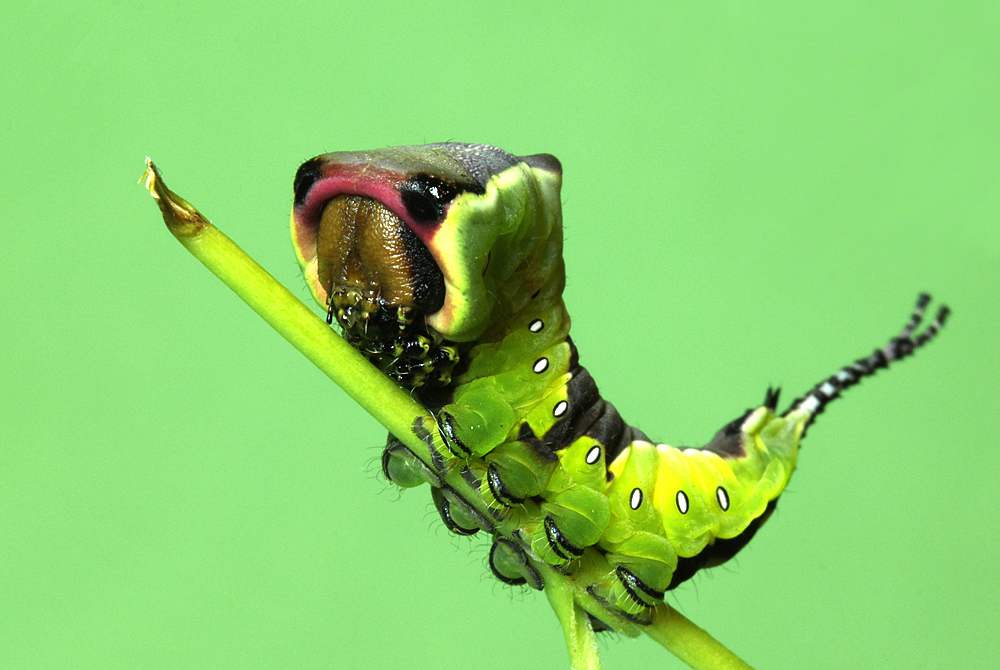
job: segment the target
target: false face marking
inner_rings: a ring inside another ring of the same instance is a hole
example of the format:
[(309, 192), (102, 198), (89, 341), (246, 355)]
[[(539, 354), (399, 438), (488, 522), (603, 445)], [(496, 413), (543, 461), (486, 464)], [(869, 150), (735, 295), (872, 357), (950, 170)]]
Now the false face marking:
[(418, 223), (431, 223), (439, 221), (443, 218), (446, 207), (461, 192), (455, 187), (442, 180), (430, 175), (418, 175), (399, 186), (400, 197), (410, 216)]

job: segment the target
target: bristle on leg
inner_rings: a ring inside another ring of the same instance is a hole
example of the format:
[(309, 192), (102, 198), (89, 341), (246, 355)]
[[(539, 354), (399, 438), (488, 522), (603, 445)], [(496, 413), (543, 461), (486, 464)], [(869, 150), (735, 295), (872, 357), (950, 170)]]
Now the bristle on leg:
[(935, 337), (944, 324), (950, 312), (949, 308), (943, 305), (939, 308), (935, 319), (926, 329), (915, 336), (913, 334), (922, 322), (926, 308), (931, 299), (930, 294), (922, 293), (918, 298), (914, 310), (902, 331), (885, 346), (876, 350), (868, 357), (859, 359), (818, 384), (805, 395), (794, 401), (783, 416), (800, 409), (809, 413), (802, 435), (831, 401), (836, 398), (845, 390), (893, 362), (907, 357)]

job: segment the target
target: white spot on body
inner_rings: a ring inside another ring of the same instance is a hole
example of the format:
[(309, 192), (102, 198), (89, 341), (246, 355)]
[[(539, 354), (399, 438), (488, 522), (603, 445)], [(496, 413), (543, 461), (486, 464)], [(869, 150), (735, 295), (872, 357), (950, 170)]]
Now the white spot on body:
[(542, 331), (544, 327), (544, 322), (540, 319), (535, 319), (530, 323), (528, 327), (530, 332), (535, 333)]
[(678, 491), (676, 497), (676, 503), (679, 510), (681, 514), (686, 514), (689, 509), (689, 500), (687, 496), (684, 491)]
[(566, 412), (568, 408), (568, 403), (564, 400), (560, 400), (555, 406), (553, 410), (553, 416), (558, 417), (563, 416)]
[(593, 446), (587, 453), (585, 457), (586, 464), (592, 465), (596, 464), (600, 458), (601, 454), (601, 450), (599, 446)]
[(836, 389), (833, 385), (826, 381), (819, 389), (824, 395), (828, 396), (832, 396), (836, 393)]
[(545, 357), (539, 359), (534, 363), (533, 367), (533, 371), (539, 374), (545, 371), (548, 367), (548, 361)]
[(642, 491), (638, 488), (634, 488), (631, 493), (630, 498), (630, 506), (633, 510), (637, 510), (642, 503), (643, 498)]
[(716, 489), (716, 494), (719, 504), (723, 511), (728, 511), (730, 504), (730, 500), (727, 491), (721, 486)]

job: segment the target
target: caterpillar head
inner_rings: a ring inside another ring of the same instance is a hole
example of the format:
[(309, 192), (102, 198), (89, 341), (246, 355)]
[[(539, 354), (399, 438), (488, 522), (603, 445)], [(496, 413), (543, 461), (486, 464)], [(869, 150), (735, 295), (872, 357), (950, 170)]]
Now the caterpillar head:
[(469, 343), (502, 339), (511, 317), (533, 299), (559, 301), (565, 278), (561, 256), (560, 165), (552, 155), (518, 157), (488, 145), (445, 143), (368, 151), (323, 154), (304, 163), (295, 176), (291, 239), (313, 297), (338, 321), (349, 341), (392, 378), (403, 384), (441, 386), (449, 384), (452, 370)]

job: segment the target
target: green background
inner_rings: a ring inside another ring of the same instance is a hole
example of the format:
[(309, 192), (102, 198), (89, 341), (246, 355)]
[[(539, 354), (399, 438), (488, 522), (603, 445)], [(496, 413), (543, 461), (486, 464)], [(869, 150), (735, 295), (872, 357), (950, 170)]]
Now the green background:
[[(996, 470), (1000, 309), (999, 11), (982, 3), (772, 3), (568, 4), (248, 3), (31, 2), (6, 9), (0, 32), (0, 211), (3, 215), (0, 385), (0, 668), (561, 668), (567, 664), (561, 634), (543, 596), (505, 588), (488, 575), (484, 539), (458, 539), (445, 531), (422, 488), (399, 495), (375, 476), (384, 432), (202, 268), (170, 237), (138, 179), (147, 153), (156, 159), (169, 183), (305, 299), (286, 233), (293, 173), (300, 162), (320, 152), (452, 140), (491, 143), (517, 153), (551, 152), (563, 160), (569, 307), (582, 360), (626, 418), (665, 443), (700, 443), (779, 383), (790, 399), (898, 331), (921, 289), (949, 302), (955, 315), (941, 338), (911, 360), (847, 393), (810, 431), (797, 472), (774, 517), (738, 559), (679, 588), (668, 600), (757, 668), (998, 668), (1000, 509)], [(606, 638), (602, 645), (607, 668), (682, 667), (652, 641)]]

